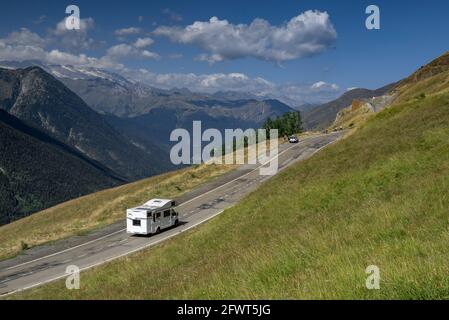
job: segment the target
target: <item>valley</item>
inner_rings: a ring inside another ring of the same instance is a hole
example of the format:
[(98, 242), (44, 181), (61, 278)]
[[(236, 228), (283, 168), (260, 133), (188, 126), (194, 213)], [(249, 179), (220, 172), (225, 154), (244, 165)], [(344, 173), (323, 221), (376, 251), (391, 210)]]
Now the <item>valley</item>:
[[(115, 74), (100, 70), (88, 69), (79, 70), (66, 66), (49, 66), (36, 62), (31, 61), (19, 63), (2, 62), (0, 64), (8, 69), (0, 69), (0, 109), (4, 109), (4, 114), (16, 118), (34, 130), (52, 139), (63, 148), (80, 155), (88, 162), (100, 167), (112, 177), (108, 183), (93, 179), (78, 169), (82, 179), (90, 179), (88, 184), (78, 184), (68, 173), (70, 166), (62, 167), (50, 176), (67, 184), (69, 188), (59, 188), (56, 182), (50, 188), (54, 194), (50, 195), (40, 193), (23, 195), (19, 193), (10, 193), (7, 180), (2, 179), (6, 189), (4, 195), (5, 206), (2, 210), (2, 222), (6, 223), (23, 217), (61, 202), (116, 185), (131, 182), (181, 168), (172, 164), (169, 157), (170, 149), (174, 143), (170, 141), (170, 133), (177, 128), (185, 128), (191, 132), (191, 124), (193, 120), (202, 121), (204, 128), (215, 128), (223, 132), (228, 128), (259, 128), (268, 117), (279, 116), (292, 109), (286, 105), (274, 100), (259, 101), (255, 100), (219, 100), (185, 90), (176, 90), (166, 91), (145, 86), (128, 80)], [(42, 185), (49, 184), (51, 180), (40, 181), (41, 177), (27, 172), (28, 180), (22, 180), (21, 188), (33, 188), (32, 181), (37, 180)], [(30, 170), (29, 168), (15, 167), (16, 174), (20, 174), (20, 170)], [(0, 162), (2, 168), (7, 165)]]

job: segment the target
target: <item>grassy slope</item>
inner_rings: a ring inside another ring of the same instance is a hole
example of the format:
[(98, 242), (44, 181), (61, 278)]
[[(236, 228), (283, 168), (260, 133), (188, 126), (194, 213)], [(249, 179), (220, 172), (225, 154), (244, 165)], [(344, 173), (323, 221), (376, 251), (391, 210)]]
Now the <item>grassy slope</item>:
[(233, 166), (204, 165), (197, 167), (191, 168), (157, 176), (119, 187), (102, 191), (66, 202), (5, 226), (0, 227), (0, 260), (20, 253), (22, 241), (30, 247), (57, 240), (70, 236), (84, 233), (110, 224), (123, 219), (126, 208), (134, 207), (156, 197), (176, 197), (222, 174), (231, 170)]
[(358, 127), (364, 123), (365, 123), (367, 119), (374, 115), (373, 114), (368, 107), (365, 105), (360, 108), (352, 112), (352, 106), (346, 108), (340, 111), (340, 118), (332, 124), (328, 129), (331, 130), (341, 127), (345, 129)]
[[(154, 248), (116, 261), (82, 274), (80, 291), (67, 291), (62, 281), (19, 294), (17, 298), (289, 298), (449, 298), (449, 266), (447, 259), (449, 252), (448, 210), (449, 206), (449, 94), (443, 93), (402, 102), (371, 118), (349, 138), (324, 150), (310, 159), (287, 170), (275, 177), (239, 204), (207, 224)], [(365, 288), (365, 268), (372, 264), (379, 265), (382, 277), (381, 290), (371, 292)]]

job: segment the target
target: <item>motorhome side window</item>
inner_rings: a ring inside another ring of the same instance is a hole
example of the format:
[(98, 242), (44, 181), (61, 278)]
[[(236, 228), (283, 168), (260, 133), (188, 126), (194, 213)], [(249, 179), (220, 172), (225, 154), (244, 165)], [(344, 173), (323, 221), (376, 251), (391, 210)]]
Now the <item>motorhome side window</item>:
[(164, 217), (169, 217), (170, 215), (170, 210), (166, 210), (165, 212), (164, 210)]
[(156, 218), (160, 218), (161, 217), (161, 213), (159, 212), (156, 213)]

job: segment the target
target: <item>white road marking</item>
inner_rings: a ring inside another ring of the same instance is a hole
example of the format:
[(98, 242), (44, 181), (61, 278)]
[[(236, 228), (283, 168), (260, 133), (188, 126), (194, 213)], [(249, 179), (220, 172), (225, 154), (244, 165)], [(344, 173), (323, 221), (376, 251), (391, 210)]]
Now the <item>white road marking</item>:
[[(242, 176), (241, 176), (211, 190), (205, 193), (187, 201), (179, 205), (178, 207), (180, 207), (200, 198), (215, 191), (228, 185), (249, 175), (256, 171), (275, 160), (276, 159), (280, 156), (294, 147), (298, 146), (298, 144), (290, 147), (283, 151), (284, 152), (279, 153), (271, 159), (258, 167), (247, 173)], [(308, 140), (307, 138), (306, 140), (300, 142), (304, 142)]]
[(115, 232), (101, 237), (82, 244), (77, 246), (66, 249), (62, 251), (58, 252), (39, 258), (11, 267), (5, 269), (5, 271), (11, 270), (25, 265), (45, 259), (68, 252), (87, 245), (103, 239), (107, 238), (111, 236), (122, 232), (126, 230), (127, 229), (122, 229), (120, 230)]
[[(178, 232), (156, 241), (139, 247), (125, 253), (120, 254), (116, 256), (111, 257), (100, 262), (95, 263), (86, 267), (81, 268), (80, 271), (84, 271), (101, 265), (116, 259), (118, 259), (156, 245), (162, 242), (170, 239), (178, 235), (194, 228), (210, 220), (224, 212), (224, 210), (222, 210), (212, 215), (203, 220), (200, 221), (184, 229), (182, 229)], [(67, 276), (66, 273), (47, 280), (39, 282), (29, 286), (9, 292), (4, 294), (0, 294), (0, 297), (8, 296), (23, 291), (40, 286), (44, 284), (52, 282), (63, 278)]]

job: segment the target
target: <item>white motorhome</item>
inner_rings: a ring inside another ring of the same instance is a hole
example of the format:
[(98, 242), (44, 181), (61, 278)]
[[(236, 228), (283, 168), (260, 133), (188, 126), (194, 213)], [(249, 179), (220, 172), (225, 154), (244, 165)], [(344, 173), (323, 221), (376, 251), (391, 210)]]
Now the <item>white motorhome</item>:
[(127, 233), (138, 235), (149, 235), (158, 233), (162, 230), (179, 225), (179, 215), (175, 209), (177, 205), (174, 200), (162, 199), (154, 199), (141, 206), (127, 210)]

